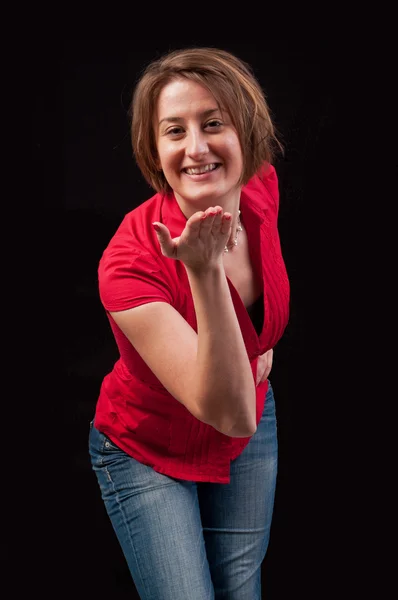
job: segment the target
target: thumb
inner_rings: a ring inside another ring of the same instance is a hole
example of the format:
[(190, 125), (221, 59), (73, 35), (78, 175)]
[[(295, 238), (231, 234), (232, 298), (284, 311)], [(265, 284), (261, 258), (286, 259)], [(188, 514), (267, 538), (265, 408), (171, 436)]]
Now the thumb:
[(153, 222), (152, 224), (157, 235), (160, 245), (163, 254), (168, 257), (172, 257), (174, 253), (174, 244), (171, 237), (170, 233), (167, 227), (161, 223), (157, 222)]

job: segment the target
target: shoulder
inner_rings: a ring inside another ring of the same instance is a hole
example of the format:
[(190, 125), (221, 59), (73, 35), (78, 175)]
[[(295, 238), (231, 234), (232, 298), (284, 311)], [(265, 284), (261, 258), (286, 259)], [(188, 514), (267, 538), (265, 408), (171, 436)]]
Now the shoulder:
[(98, 263), (98, 282), (102, 293), (106, 290), (123, 290), (128, 286), (132, 285), (132, 280), (141, 281), (152, 282), (157, 279), (164, 281), (169, 280), (168, 274), (164, 268), (158, 240), (152, 226), (152, 221), (159, 220), (160, 198), (157, 194), (125, 215), (103, 252)]
[(254, 176), (249, 181), (244, 188), (245, 194), (258, 209), (264, 210), (265, 208), (278, 211), (279, 205), (279, 188), (278, 179), (275, 167), (269, 163), (265, 162)]
[(257, 175), (259, 179), (264, 186), (275, 201), (279, 201), (279, 188), (278, 179), (275, 167), (268, 163), (264, 163)]
[(131, 211), (126, 213), (102, 254), (99, 265), (101, 269), (112, 265), (116, 266), (117, 263), (124, 259), (130, 264), (140, 257), (147, 256), (149, 261), (151, 255), (156, 263), (156, 258), (159, 253), (158, 248), (158, 242), (152, 226), (152, 222), (157, 219), (160, 208), (161, 199), (158, 193)]
[(156, 234), (151, 223), (160, 219), (163, 197), (157, 194), (126, 214), (103, 252), (98, 265), (98, 283), (101, 300), (105, 308), (109, 311), (115, 311), (126, 310), (142, 304), (157, 301), (161, 301), (173, 304), (178, 296), (178, 278), (175, 273), (175, 262), (163, 257)]

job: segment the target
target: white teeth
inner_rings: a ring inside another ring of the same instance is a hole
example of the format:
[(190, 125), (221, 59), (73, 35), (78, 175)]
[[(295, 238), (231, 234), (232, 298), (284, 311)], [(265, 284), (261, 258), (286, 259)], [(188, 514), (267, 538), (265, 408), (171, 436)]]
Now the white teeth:
[(188, 168), (184, 170), (189, 174), (193, 175), (197, 174), (201, 174), (215, 169), (217, 165), (214, 163), (212, 163), (199, 168)]

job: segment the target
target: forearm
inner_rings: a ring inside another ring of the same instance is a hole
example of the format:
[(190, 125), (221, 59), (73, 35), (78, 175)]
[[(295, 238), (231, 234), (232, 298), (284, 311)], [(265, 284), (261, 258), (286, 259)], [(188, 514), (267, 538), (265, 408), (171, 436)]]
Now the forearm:
[(246, 349), (233, 304), (223, 266), (221, 265), (199, 273), (186, 268), (195, 306), (198, 334), (198, 346), (195, 370), (193, 376), (193, 391), (204, 422), (211, 424), (218, 430), (235, 437), (245, 437), (252, 434), (256, 425), (256, 393), (254, 379)]

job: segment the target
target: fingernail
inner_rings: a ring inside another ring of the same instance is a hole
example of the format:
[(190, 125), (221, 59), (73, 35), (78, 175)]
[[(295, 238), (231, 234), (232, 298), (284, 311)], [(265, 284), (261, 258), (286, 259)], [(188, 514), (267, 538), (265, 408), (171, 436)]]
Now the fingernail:
[(161, 232), (161, 229), (157, 223), (152, 223), (152, 224), (154, 228), (157, 233)]

